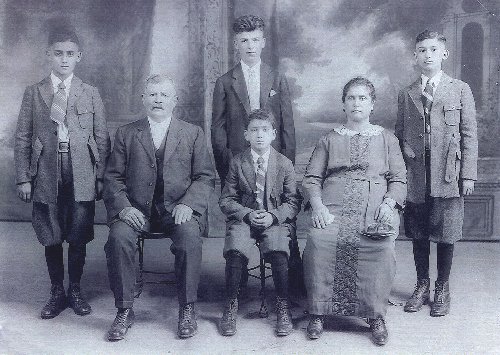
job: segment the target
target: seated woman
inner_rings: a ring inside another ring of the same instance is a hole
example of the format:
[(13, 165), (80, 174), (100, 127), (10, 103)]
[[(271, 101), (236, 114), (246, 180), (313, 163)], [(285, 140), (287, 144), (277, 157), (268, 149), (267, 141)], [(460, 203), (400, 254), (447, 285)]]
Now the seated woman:
[(311, 214), (312, 223), (303, 256), (310, 320), (307, 329), (309, 339), (318, 339), (322, 334), (324, 316), (332, 314), (367, 318), (374, 342), (379, 345), (385, 345), (388, 335), (384, 319), (395, 272), (395, 242), (399, 229), (399, 215), (397, 209), (403, 207), (406, 195), (406, 170), (398, 142), (394, 135), (380, 126), (372, 125), (369, 120), (376, 99), (374, 85), (365, 78), (357, 77), (350, 80), (343, 89), (342, 101), (348, 122), (334, 129), (319, 140), (307, 167), (303, 183), (304, 197)]

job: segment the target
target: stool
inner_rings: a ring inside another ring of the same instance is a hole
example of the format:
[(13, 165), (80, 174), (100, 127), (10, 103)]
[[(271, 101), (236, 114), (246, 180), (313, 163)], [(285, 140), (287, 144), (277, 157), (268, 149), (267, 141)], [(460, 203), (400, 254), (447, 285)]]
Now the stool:
[(138, 275), (136, 279), (136, 289), (135, 298), (139, 298), (143, 290), (144, 284), (158, 284), (171, 285), (176, 283), (174, 279), (167, 279), (159, 281), (144, 281), (144, 274), (167, 275), (175, 275), (175, 271), (165, 272), (153, 271), (144, 269), (144, 244), (145, 240), (156, 240), (169, 238), (168, 237), (167, 233), (159, 232), (150, 232), (142, 231), (139, 235), (137, 239), (137, 244), (139, 256), (139, 270)]
[[(266, 279), (272, 277), (272, 274), (266, 275), (266, 270), (271, 270), (272, 267), (266, 266), (264, 255), (260, 251), (260, 245), (258, 240), (255, 244), (259, 249), (259, 264), (253, 267), (247, 269), (247, 275), (254, 278), (259, 279), (261, 286), (259, 294), (261, 301), (261, 305), (258, 314), (260, 318), (267, 318), (269, 315), (268, 309), (266, 305), (266, 294), (265, 289)], [(252, 271), (256, 270), (259, 269), (259, 274), (253, 274)]]

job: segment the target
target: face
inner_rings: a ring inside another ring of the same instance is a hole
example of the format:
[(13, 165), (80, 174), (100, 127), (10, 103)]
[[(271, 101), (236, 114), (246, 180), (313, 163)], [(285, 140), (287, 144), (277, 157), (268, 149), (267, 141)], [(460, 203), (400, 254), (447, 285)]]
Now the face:
[(64, 42), (57, 42), (51, 45), (46, 52), (46, 56), (47, 55), (51, 64), (51, 68), (56, 76), (63, 80), (67, 78), (74, 70), (76, 63), (80, 62), (81, 58), (81, 53), (79, 50), (78, 45), (70, 41), (66, 41)]
[(250, 32), (243, 32), (236, 34), (234, 41), (235, 48), (239, 54), (241, 59), (248, 65), (251, 66), (257, 63), (260, 58), (262, 50), (265, 46), (266, 41), (263, 35), (263, 31), (258, 29)]
[(276, 136), (276, 130), (273, 128), (271, 123), (267, 121), (257, 119), (253, 119), (249, 124), (247, 128), (244, 133), (245, 138), (250, 144), (253, 149), (258, 153), (265, 152), (269, 147)]
[(363, 85), (357, 85), (350, 87), (345, 98), (344, 107), (347, 117), (349, 121), (359, 122), (368, 121), (371, 113), (374, 107), (374, 103), (371, 98), (369, 88)]
[(441, 70), (443, 60), (448, 59), (449, 52), (447, 51), (444, 43), (435, 38), (430, 39), (426, 39), (416, 44), (416, 50), (414, 54), (417, 64), (420, 68), (423, 73), (427, 75), (428, 73), (432, 76)]
[(148, 116), (154, 119), (165, 119), (171, 116), (174, 108), (177, 103), (177, 98), (175, 89), (173, 83), (167, 80), (164, 81), (157, 84), (152, 83), (148, 84), (142, 97), (143, 104), (146, 110)]

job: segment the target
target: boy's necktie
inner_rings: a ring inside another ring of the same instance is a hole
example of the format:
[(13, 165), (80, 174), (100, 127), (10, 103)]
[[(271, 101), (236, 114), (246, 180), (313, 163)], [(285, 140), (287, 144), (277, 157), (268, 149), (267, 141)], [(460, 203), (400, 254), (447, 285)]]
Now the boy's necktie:
[(424, 115), (426, 120), (425, 125), (425, 129), (426, 133), (430, 133), (430, 112), (432, 107), (433, 99), (433, 87), (429, 80), (428, 80), (425, 87), (421, 97), (423, 105), (424, 111)]
[(265, 209), (264, 202), (265, 179), (264, 163), (264, 159), (260, 156), (257, 160), (256, 184), (257, 191), (256, 192), (256, 197), (257, 209)]
[(251, 110), (259, 109), (260, 107), (260, 90), (259, 86), (258, 88), (256, 67), (254, 67), (249, 69), (249, 77), (248, 79), (249, 83), (248, 92)]
[(62, 81), (58, 86), (58, 91), (54, 95), (51, 110), (50, 116), (52, 120), (56, 122), (60, 125), (65, 125), (66, 110), (67, 106), (67, 101), (65, 89), (65, 85)]

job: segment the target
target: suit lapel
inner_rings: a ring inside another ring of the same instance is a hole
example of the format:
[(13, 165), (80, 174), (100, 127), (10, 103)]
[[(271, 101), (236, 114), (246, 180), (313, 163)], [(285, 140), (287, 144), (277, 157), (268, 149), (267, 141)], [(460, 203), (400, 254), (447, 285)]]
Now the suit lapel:
[(180, 143), (180, 134), (181, 128), (178, 120), (172, 117), (169, 128), (168, 129), (165, 146), (164, 163), (164, 167), (170, 158), (175, 150), (176, 146)]
[(52, 103), (54, 92), (53, 94), (53, 89), (51, 80), (49, 75), (49, 77), (47, 77), (43, 80), (42, 81), (38, 87), (38, 89), (43, 100), (47, 106), (50, 111)]
[(421, 97), (422, 93), (421, 88), (421, 80), (417, 79), (410, 87), (408, 91), (409, 94), (422, 117), (424, 116), (424, 112), (423, 105)]
[(254, 166), (252, 157), (250, 149), (247, 149), (242, 160), (242, 172), (250, 187), (254, 193), (256, 190), (256, 179)]
[(260, 77), (260, 102), (261, 108), (265, 108), (267, 103), (272, 86), (274, 81), (274, 77), (272, 69), (267, 65), (261, 62)]
[(82, 80), (75, 76), (74, 76), (71, 82), (70, 92), (69, 92), (67, 104), (67, 108), (73, 107), (76, 101), (80, 95), (83, 90), (83, 84)]
[(272, 189), (273, 190), (275, 183), (276, 185), (277, 165), (277, 155), (275, 149), (271, 147), (268, 163), (266, 175), (266, 197), (268, 202), (268, 206), (270, 206), (269, 204), (269, 200)]
[(151, 133), (148, 120), (146, 117), (145, 119), (141, 120), (140, 123), (139, 127), (136, 129), (138, 130), (137, 134), (137, 138), (144, 148), (151, 161), (155, 161), (154, 152), (155, 152), (155, 148), (153, 142)]
[(241, 63), (233, 68), (233, 87), (240, 101), (243, 105), (248, 115), (250, 111), (250, 104), (246, 85), (245, 80), (241, 66)]
[(445, 97), (450, 85), (451, 79), (451, 77), (450, 77), (444, 73), (443, 73), (440, 81), (434, 93), (433, 100), (433, 104), (431, 110), (431, 112), (434, 108), (439, 106), (438, 103), (441, 102), (443, 97)]

